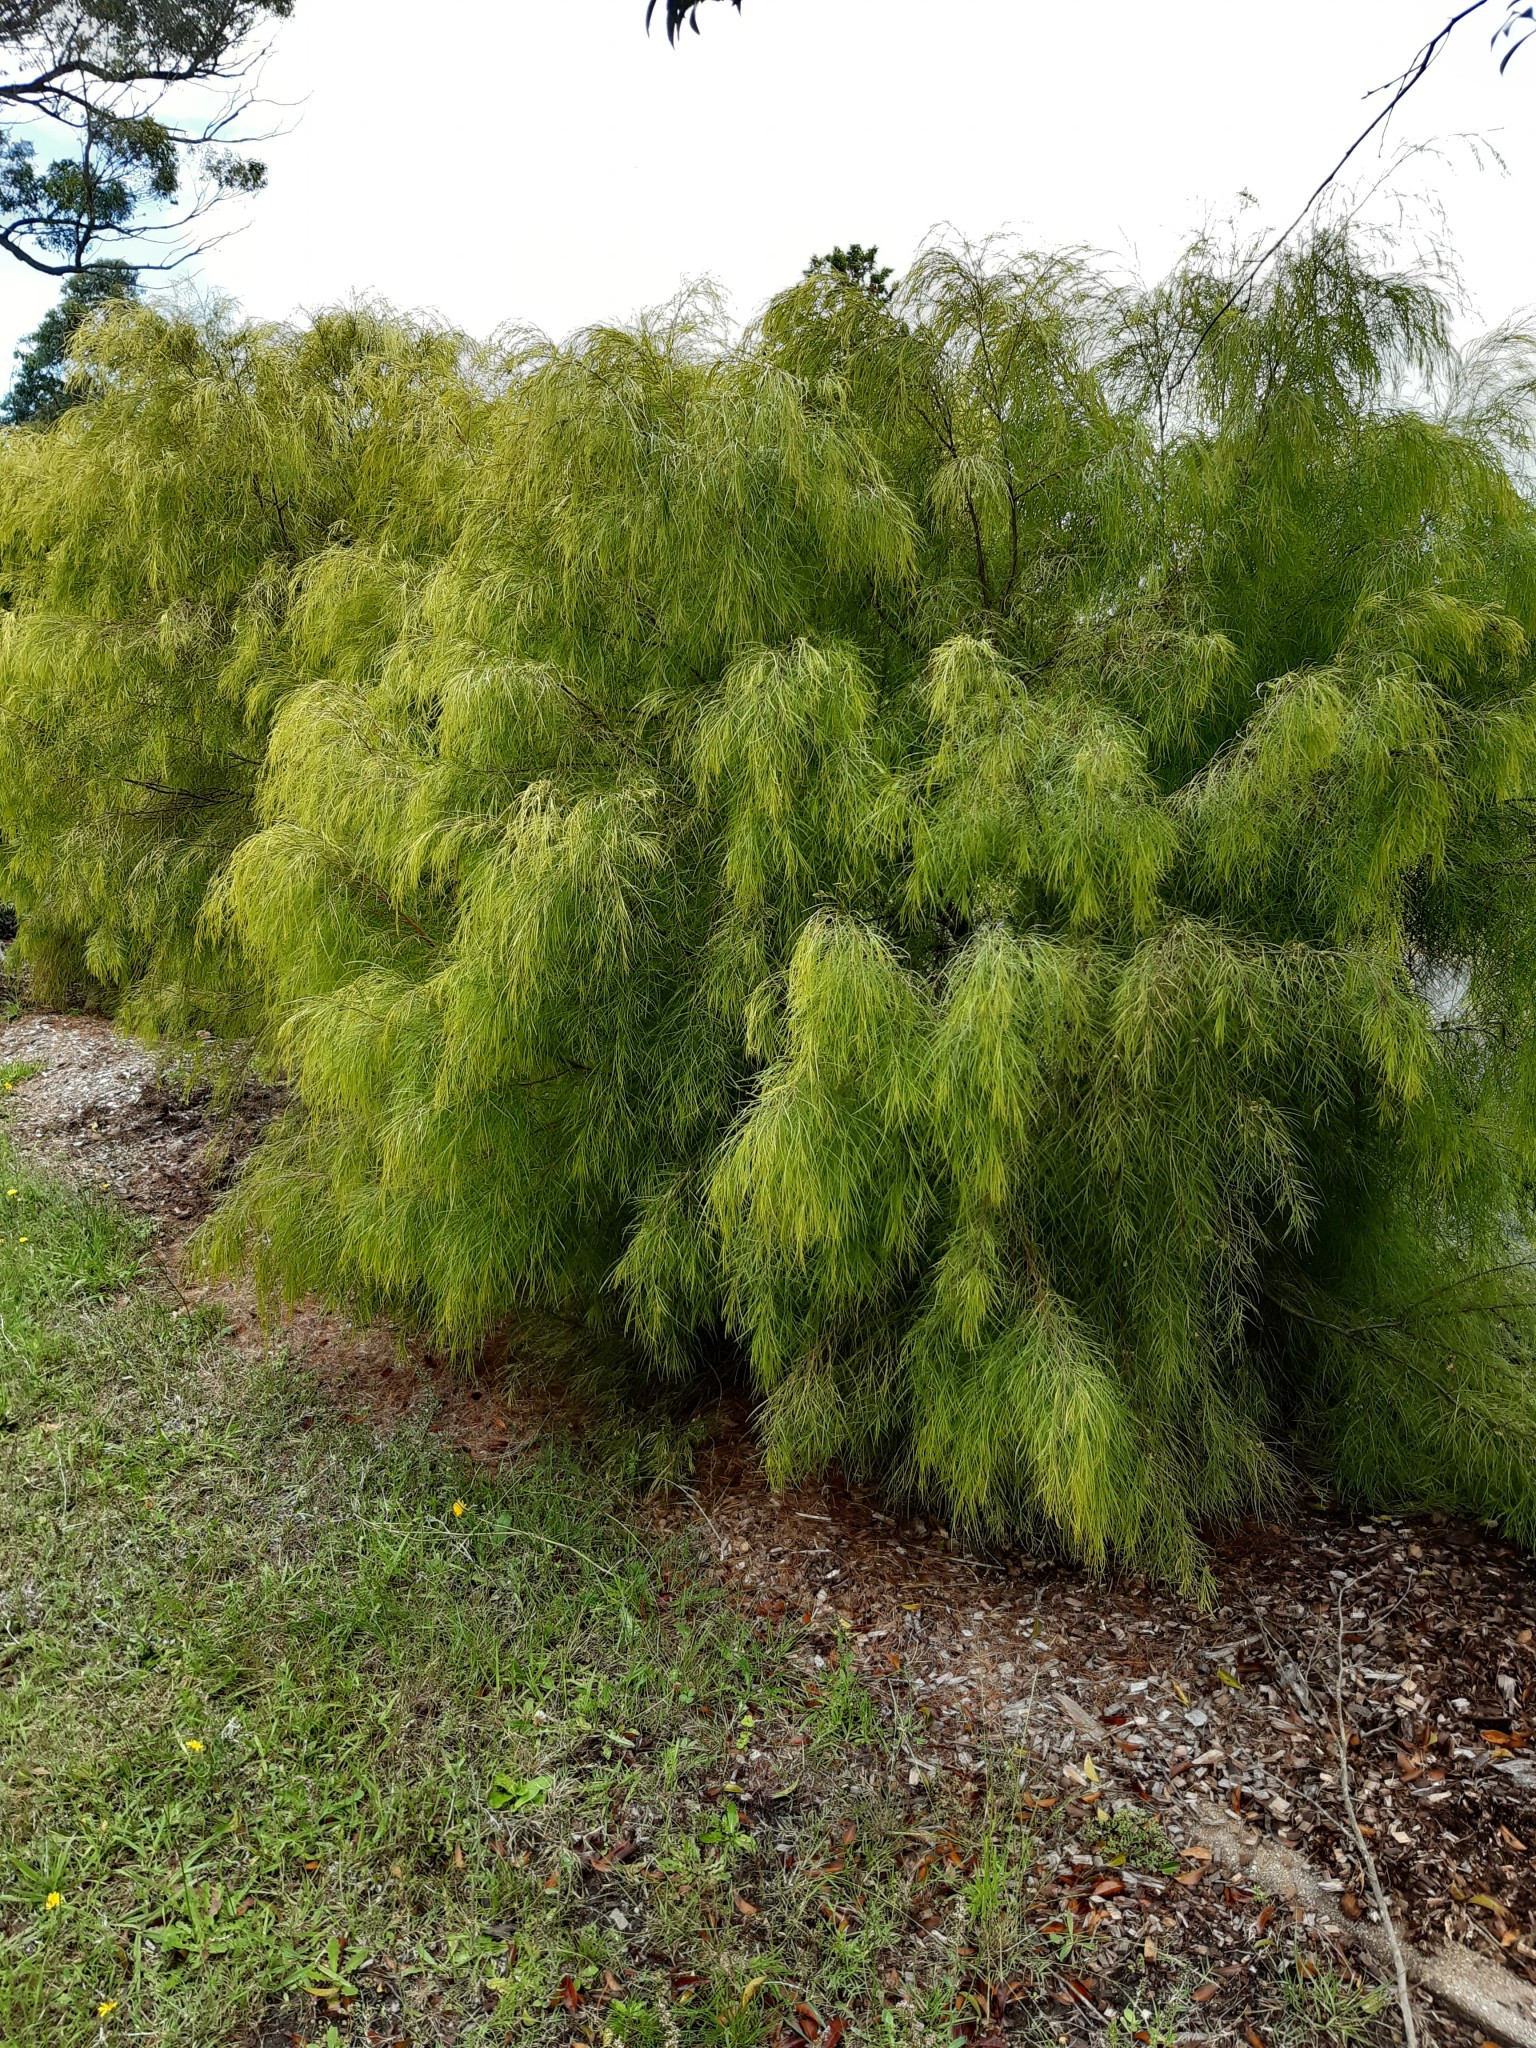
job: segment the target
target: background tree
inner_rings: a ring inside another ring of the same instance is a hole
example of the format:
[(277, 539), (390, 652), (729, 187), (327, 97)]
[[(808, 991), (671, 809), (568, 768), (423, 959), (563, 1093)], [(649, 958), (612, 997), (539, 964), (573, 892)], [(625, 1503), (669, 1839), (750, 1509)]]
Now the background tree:
[(808, 278), (820, 275), (830, 276), (852, 287), (864, 290), (877, 299), (886, 300), (891, 296), (890, 281), (894, 273), (890, 266), (878, 266), (878, 248), (854, 243), (845, 248), (838, 246), (826, 255), (813, 255), (804, 275)]
[(258, 190), (266, 178), (263, 163), (241, 152), (239, 132), (263, 49), (259, 34), (266, 20), (290, 15), (294, 0), (0, 0), (0, 248), (45, 274), (68, 275), (99, 261), (101, 251), (148, 238), (162, 251), (158, 263), (140, 255), (139, 267), (166, 267), (190, 254), (185, 233), (221, 194)]
[(16, 353), (17, 368), (12, 385), (0, 409), (0, 420), (9, 425), (50, 423), (83, 398), (84, 387), (71, 376), (72, 346), (84, 323), (100, 306), (139, 297), (138, 273), (126, 263), (109, 259), (66, 278), (58, 304), (50, 309)]

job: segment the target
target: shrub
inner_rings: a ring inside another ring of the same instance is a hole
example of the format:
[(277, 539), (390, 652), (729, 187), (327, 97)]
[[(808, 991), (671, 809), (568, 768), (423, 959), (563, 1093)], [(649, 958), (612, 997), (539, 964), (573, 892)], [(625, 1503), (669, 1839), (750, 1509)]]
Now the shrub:
[[(702, 312), (520, 351), (444, 405), (470, 444), (396, 480), (380, 528), (326, 541), (268, 585), (231, 570), (230, 591), (278, 590), (255, 828), (203, 852), (176, 929), (238, 967), (297, 1098), (208, 1235), (211, 1260), (253, 1259), (265, 1285), (413, 1316), (463, 1351), (524, 1302), (579, 1311), (676, 1379), (735, 1345), (757, 1386), (770, 1469), (783, 1480), (833, 1461), (886, 1472), (980, 1530), (1049, 1532), (1081, 1558), (1130, 1557), (1188, 1586), (1202, 1575), (1198, 1525), (1272, 1499), (1298, 1449), (1362, 1497), (1453, 1500), (1536, 1535), (1536, 1392), (1526, 1231), (1536, 1126), (1536, 910), (1529, 882), (1536, 780), (1536, 521), (1515, 477), (1526, 447), (1529, 358), (1510, 336), (1458, 357), (1436, 292), (1324, 231), (1243, 296), (1208, 249), (1153, 291), (1118, 290), (1080, 264), (932, 249), (889, 302), (820, 274), (780, 298), (740, 344), (713, 338)], [(31, 828), (13, 862), (46, 905), (63, 843)], [(123, 451), (109, 396), (57, 431)], [(46, 779), (58, 749), (23, 736), (9, 685), (5, 743)], [(85, 675), (77, 691), (117, 731), (112, 697)], [(11, 631), (46, 636), (44, 604)]]
[(209, 882), (252, 827), (252, 797), (273, 712), (291, 678), (287, 651), (310, 571), (365, 549), (379, 603), (426, 531), (440, 545), (473, 408), (459, 371), (464, 347), (455, 337), (360, 309), (324, 316), (303, 332), (161, 315), (118, 305), (75, 341), (90, 399), (47, 433), (14, 430), (0, 443), (0, 896), (22, 911), (22, 951), (45, 998), (82, 986), (141, 1025), (247, 1027), (257, 993), (200, 919)]

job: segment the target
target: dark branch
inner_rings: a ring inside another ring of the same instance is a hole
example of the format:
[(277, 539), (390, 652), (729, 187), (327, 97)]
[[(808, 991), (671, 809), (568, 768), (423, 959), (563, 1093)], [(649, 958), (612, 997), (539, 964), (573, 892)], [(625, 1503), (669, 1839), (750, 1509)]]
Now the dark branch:
[[(698, 10), (705, 0), (665, 0), (665, 27), (669, 44), (675, 45), (682, 29), (686, 26), (691, 28), (695, 34), (699, 33)], [(648, 32), (659, 0), (648, 0), (646, 15), (646, 26)], [(731, 0), (731, 4), (740, 12), (742, 0)]]

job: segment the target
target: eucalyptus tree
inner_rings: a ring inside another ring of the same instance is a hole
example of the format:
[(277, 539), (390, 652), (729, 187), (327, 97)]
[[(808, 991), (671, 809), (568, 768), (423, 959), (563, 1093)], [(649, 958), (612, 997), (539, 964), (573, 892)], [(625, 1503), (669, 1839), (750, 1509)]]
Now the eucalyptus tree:
[(191, 247), (187, 233), (221, 194), (259, 190), (266, 170), (240, 140), (268, 23), (291, 15), (293, 0), (0, 0), (0, 249), (42, 273), (62, 276), (82, 270), (130, 244), (140, 269), (183, 260)]

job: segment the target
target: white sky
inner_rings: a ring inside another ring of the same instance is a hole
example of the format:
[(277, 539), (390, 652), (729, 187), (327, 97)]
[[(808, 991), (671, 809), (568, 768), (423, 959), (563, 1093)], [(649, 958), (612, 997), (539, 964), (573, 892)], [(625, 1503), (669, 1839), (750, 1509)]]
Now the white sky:
[[(1200, 222), (1253, 191), (1264, 222), (1283, 223), (1364, 122), (1363, 92), (1400, 68), (1450, 11), (1449, 0), (1154, 0), (745, 0), (741, 16), (715, 5), (675, 52), (643, 31), (643, 0), (437, 0), (425, 16), (418, 0), (299, 0), (294, 20), (280, 28), (265, 90), (288, 107), (289, 131), (266, 146), (271, 186), (200, 268), (201, 280), (264, 316), (280, 316), (366, 292), (483, 331), (511, 319), (559, 332), (667, 299), (685, 279), (713, 276), (744, 316), (834, 242), (874, 241), (898, 267), (937, 222), (976, 236), (1008, 227), (1041, 244), (1090, 243), (1158, 272)], [(1445, 143), (1453, 163), (1420, 158), (1405, 177), (1442, 203), (1478, 317), (1485, 324), (1536, 303), (1536, 43), (1499, 78), (1487, 38), (1504, 13), (1501, 1), (1470, 21), (1397, 117), (1394, 143)], [(55, 290), (0, 258), (0, 369)], [(1488, 137), (1508, 166), (1478, 172), (1457, 135)]]

